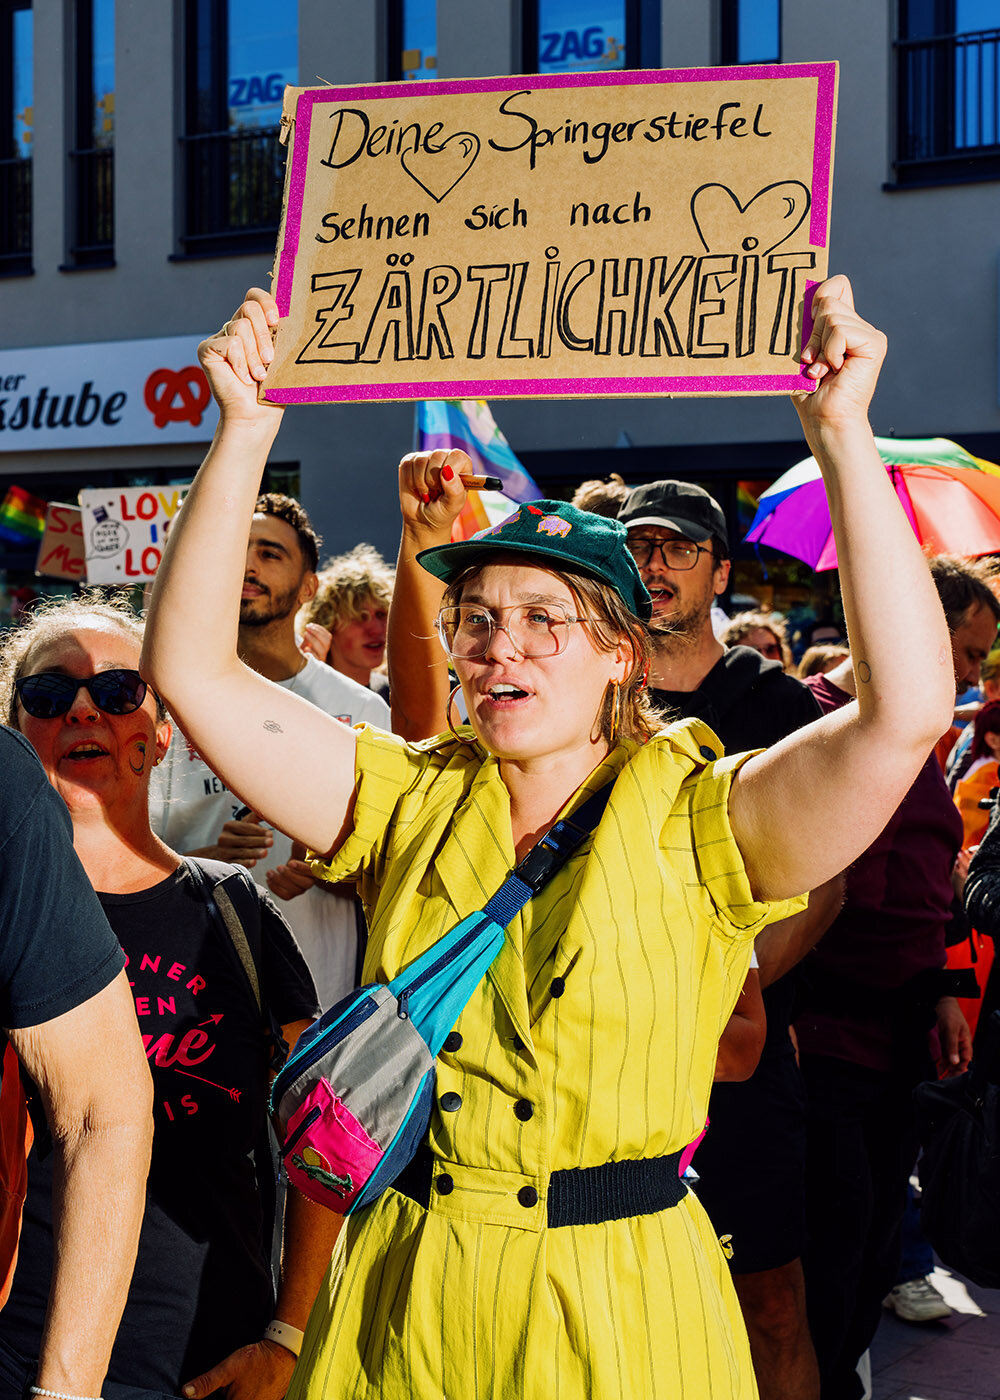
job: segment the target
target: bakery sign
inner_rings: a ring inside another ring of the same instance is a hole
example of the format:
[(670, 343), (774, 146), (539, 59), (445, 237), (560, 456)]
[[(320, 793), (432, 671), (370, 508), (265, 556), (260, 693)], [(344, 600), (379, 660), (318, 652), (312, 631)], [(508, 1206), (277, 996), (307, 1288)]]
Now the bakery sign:
[(175, 337), (31, 347), (0, 350), (0, 452), (208, 442), (213, 435), (218, 416), (206, 378), (197, 361), (198, 336)]

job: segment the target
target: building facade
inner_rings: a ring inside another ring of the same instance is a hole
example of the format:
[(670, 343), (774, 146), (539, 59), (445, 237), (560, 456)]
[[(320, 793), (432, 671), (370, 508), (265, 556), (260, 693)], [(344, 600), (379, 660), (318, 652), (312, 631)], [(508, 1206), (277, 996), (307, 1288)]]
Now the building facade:
[[(73, 501), (80, 486), (156, 485), (191, 480), (214, 421), (195, 381), (182, 376), (199, 339), (226, 320), (249, 285), (268, 285), (280, 204), (283, 153), (274, 138), (283, 87), (623, 66), (699, 67), (732, 62), (838, 60), (841, 64), (830, 266), (852, 276), (859, 311), (888, 332), (891, 351), (873, 409), (874, 429), (885, 435), (954, 437), (980, 456), (1000, 461), (997, 264), (1000, 218), (1000, 13), (994, 0), (844, 0), (826, 7), (798, 0), (341, 0), (0, 0), (0, 324), (0, 498), (12, 483), (46, 500)], [(795, 412), (783, 399), (504, 401), (494, 411), (512, 446), (547, 494), (568, 495), (578, 481), (618, 470), (630, 483), (666, 474), (696, 480), (716, 491), (738, 528), (741, 483), (752, 492), (804, 455)], [(413, 442), (413, 406), (348, 404), (288, 410), (272, 461), (269, 484), (299, 493), (333, 552), (365, 539), (392, 555), (397, 537), (395, 464)], [(0, 615), (32, 577), (33, 550), (0, 539)], [(146, 407), (125, 434), (119, 400), (145, 393)], [(749, 549), (740, 578), (771, 587)]]

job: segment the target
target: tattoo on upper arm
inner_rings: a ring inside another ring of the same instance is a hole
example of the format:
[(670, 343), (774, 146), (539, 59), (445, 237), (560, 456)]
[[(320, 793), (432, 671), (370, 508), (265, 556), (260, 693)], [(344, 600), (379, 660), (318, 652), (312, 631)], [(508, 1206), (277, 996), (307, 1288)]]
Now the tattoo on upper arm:
[(268, 732), (277, 734), (284, 732), (282, 726), (275, 721), (270, 719), (263, 722), (263, 728)]
[(871, 669), (867, 662), (860, 660), (855, 667), (858, 679), (867, 684), (871, 681), (872, 674)]

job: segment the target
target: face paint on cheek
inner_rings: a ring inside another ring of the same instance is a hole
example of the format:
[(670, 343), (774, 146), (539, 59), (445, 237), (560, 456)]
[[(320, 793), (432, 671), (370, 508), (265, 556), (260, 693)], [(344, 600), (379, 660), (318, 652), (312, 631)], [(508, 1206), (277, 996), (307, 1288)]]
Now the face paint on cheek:
[(133, 735), (128, 742), (129, 746), (135, 745), (129, 752), (128, 759), (131, 770), (137, 775), (141, 775), (145, 770), (147, 746), (147, 741), (144, 736)]

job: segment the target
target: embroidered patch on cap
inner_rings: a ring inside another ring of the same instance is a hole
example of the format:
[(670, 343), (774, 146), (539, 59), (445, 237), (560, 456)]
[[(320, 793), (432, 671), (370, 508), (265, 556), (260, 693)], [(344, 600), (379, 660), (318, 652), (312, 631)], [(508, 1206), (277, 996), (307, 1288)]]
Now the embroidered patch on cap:
[(517, 523), (520, 519), (520, 512), (518, 511), (499, 523), (474, 534), (471, 538), (477, 540), (499, 535), (504, 528)]
[(474, 559), (477, 563), (489, 558), (492, 551), (526, 554), (532, 562), (547, 557), (557, 566), (573, 565), (611, 585), (631, 611), (644, 620), (650, 618), (652, 603), (627, 546), (626, 532), (620, 522), (578, 509), (568, 502), (542, 498), (536, 502), (522, 502), (508, 518), (466, 540), (455, 541), (420, 551), (417, 557), (421, 566), (443, 581), (451, 583)]

